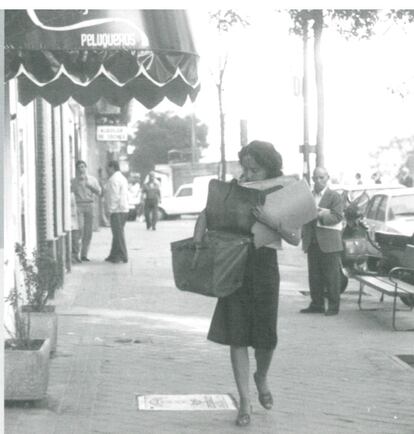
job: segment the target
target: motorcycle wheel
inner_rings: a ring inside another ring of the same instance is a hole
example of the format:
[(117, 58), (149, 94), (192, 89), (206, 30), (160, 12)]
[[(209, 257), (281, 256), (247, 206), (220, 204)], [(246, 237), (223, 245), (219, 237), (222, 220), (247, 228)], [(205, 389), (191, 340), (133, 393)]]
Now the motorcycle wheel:
[(401, 301), (406, 305), (411, 308), (413, 308), (414, 306), (414, 295), (410, 294), (405, 294), (407, 295), (401, 295), (399, 296)]

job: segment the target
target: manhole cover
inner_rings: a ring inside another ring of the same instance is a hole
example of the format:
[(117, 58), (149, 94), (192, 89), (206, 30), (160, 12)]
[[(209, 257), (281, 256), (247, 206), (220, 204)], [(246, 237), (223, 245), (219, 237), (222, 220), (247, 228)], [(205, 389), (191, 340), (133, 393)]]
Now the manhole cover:
[(402, 361), (408, 365), (412, 368), (414, 368), (414, 355), (397, 355), (396, 357), (400, 359)]
[(138, 410), (165, 411), (189, 411), (232, 410), (236, 409), (235, 401), (231, 394), (212, 394), (208, 395), (204, 394), (185, 394), (183, 395), (136, 395)]

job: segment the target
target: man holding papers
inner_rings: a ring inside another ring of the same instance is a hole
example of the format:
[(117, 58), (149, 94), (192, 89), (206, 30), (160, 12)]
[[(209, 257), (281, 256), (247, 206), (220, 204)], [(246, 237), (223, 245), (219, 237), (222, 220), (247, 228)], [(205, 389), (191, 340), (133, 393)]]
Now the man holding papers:
[[(317, 167), (313, 174), (314, 188), (313, 195), (318, 211), (317, 218), (303, 226), (302, 242), (304, 251), (308, 254), (308, 262), (309, 284), (311, 300), (309, 307), (302, 309), (300, 313), (324, 313), (329, 316), (338, 314), (340, 302), (340, 255), (343, 248), (341, 235), (342, 231), (343, 207), (340, 195), (327, 187), (329, 176), (325, 168)], [(325, 313), (324, 297), (326, 292), (328, 300), (328, 307)]]

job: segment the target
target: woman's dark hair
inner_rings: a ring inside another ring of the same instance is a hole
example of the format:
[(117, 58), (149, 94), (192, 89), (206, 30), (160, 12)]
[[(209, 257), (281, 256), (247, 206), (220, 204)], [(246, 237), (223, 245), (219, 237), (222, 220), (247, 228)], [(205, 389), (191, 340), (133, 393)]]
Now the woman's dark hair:
[(87, 165), (85, 161), (81, 160), (77, 160), (76, 164), (75, 165), (76, 169), (77, 168), (81, 165), (85, 165), (86, 168), (87, 166)]
[(115, 171), (119, 171), (120, 169), (120, 167), (118, 161), (111, 161), (108, 163), (108, 167), (111, 168), (113, 168)]
[(268, 178), (278, 177), (283, 175), (282, 169), (283, 163), (282, 157), (272, 144), (268, 142), (255, 140), (251, 142), (247, 145), (242, 148), (238, 155), (240, 163), (245, 156), (249, 155), (254, 158), (257, 163), (266, 170)]

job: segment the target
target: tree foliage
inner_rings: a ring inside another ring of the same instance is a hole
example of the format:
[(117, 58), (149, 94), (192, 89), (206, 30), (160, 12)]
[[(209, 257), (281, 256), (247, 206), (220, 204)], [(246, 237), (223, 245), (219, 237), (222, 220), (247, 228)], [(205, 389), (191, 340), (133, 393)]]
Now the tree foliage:
[(392, 19), (396, 22), (402, 22), (403, 24), (407, 24), (414, 23), (414, 9), (402, 9), (394, 10), (396, 9), (392, 9), (388, 11), (387, 17)]
[(414, 136), (407, 137), (394, 137), (389, 143), (376, 147), (378, 148), (369, 155), (375, 163), (375, 168), (381, 172), (381, 173), (390, 177), (396, 176), (401, 167), (407, 165), (409, 161), (411, 161), (414, 155)]
[(347, 39), (353, 38), (360, 39), (367, 39), (373, 36), (375, 26), (379, 19), (379, 11), (374, 9), (373, 10), (365, 9), (360, 10), (340, 9), (333, 10), (328, 10), (328, 14), (333, 24), (338, 32)]
[(324, 28), (331, 26), (335, 26), (336, 30), (347, 39), (351, 37), (360, 38), (368, 38), (372, 36), (375, 24), (377, 23), (379, 17), (378, 10), (372, 10), (364, 9), (360, 10), (354, 9), (329, 9), (325, 10), (309, 9), (302, 10), (290, 9), (288, 12), (292, 21), (291, 32), (299, 36), (303, 36), (303, 28), (306, 23), (311, 23), (322, 14)]
[(239, 13), (232, 9), (222, 10), (221, 9), (214, 12), (210, 12), (209, 15), (211, 22), (213, 22), (218, 30), (222, 32), (228, 32), (232, 27), (236, 25), (240, 25), (244, 27), (248, 26), (250, 24), (248, 20), (242, 17)]
[[(168, 163), (168, 151), (173, 150), (179, 150), (188, 152), (191, 156), (192, 134), (192, 116), (189, 115), (183, 118), (168, 112), (156, 112), (150, 111), (147, 115), (145, 119), (136, 123), (137, 132), (131, 143), (136, 146), (135, 150), (130, 159), (131, 170), (139, 172), (144, 175), (154, 168), (155, 164), (164, 164)], [(199, 120), (195, 118), (195, 139), (197, 159), (200, 157), (202, 149), (208, 146), (207, 140), (208, 127)]]

